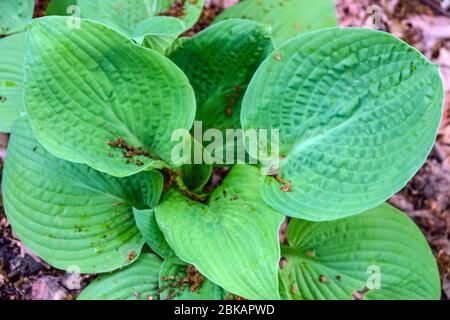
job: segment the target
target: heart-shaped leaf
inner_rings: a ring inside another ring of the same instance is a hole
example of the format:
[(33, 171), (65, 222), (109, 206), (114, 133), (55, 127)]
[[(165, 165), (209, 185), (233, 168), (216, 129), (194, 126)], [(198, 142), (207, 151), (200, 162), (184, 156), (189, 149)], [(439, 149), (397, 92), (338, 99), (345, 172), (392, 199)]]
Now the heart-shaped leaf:
[(85, 165), (74, 164), (54, 157), (50, 154), (35, 140), (26, 118), (20, 118), (15, 124), (6, 157), (2, 187), (6, 214), (14, 230), (25, 245), (53, 266), (63, 269), (76, 265), (82, 273), (107, 272), (131, 263), (138, 255), (145, 242), (135, 224), (132, 207), (145, 208), (157, 203), (162, 191), (162, 175), (158, 172), (150, 171), (128, 178), (118, 179), (96, 171)]
[(287, 265), (281, 270), (284, 292), (280, 295), (296, 299), (440, 299), (440, 280), (436, 263), (427, 242), (418, 228), (406, 215), (386, 203), (376, 208), (359, 215), (335, 221), (325, 222), (310, 222), (293, 219), (288, 226), (287, 235), (289, 246), (282, 248), (282, 254), (287, 260)]
[(191, 28), (198, 20), (204, 4), (204, 0), (193, 1), (183, 0), (174, 1), (170, 0), (82, 0), (76, 0), (82, 17), (101, 22), (116, 30), (121, 32), (130, 37), (135, 33), (138, 25), (147, 19), (157, 15), (172, 16), (184, 22), (184, 30)]
[(367, 29), (339, 29), (335, 28), (309, 33), (287, 42), (264, 61), (252, 80), (244, 98), (241, 118), (244, 129), (254, 128), (279, 129), (281, 162), (278, 181), (282, 181), (284, 186), (269, 176), (262, 190), (265, 201), (283, 214), (313, 221), (330, 220), (356, 214), (379, 205), (404, 186), (420, 167), (431, 150), (441, 118), (443, 101), (443, 87), (438, 68), (413, 48), (389, 34)]
[(329, 0), (246, 0), (228, 8), (217, 17), (215, 21), (221, 21), (231, 18), (241, 18), (254, 20), (267, 25), (271, 27), (274, 39), (278, 45), (300, 34), (324, 28), (333, 27), (337, 25), (336, 11), (334, 1)]
[(161, 16), (149, 18), (145, 20), (137, 26), (133, 34), (133, 39), (139, 43), (164, 55), (169, 47), (170, 48), (172, 44), (175, 40), (185, 29), (183, 22), (176, 18)]
[(175, 129), (190, 129), (195, 115), (195, 97), (187, 78), (171, 61), (155, 52), (141, 47), (114, 31), (93, 21), (81, 20), (81, 29), (69, 29), (66, 24), (70, 18), (52, 16), (33, 21), (28, 31), (25, 61), (25, 103), (36, 138), (53, 154), (68, 161), (86, 164), (100, 171), (119, 177), (128, 176), (147, 169), (164, 165), (158, 158), (170, 163), (171, 151), (175, 144), (170, 138)]
[(19, 33), (0, 39), (0, 56), (2, 57), (0, 61), (0, 132), (10, 132), (13, 122), (19, 117), (21, 112), (24, 112), (23, 97), (23, 61), (25, 37), (25, 33)]
[(0, 35), (6, 35), (15, 33), (24, 30), (26, 26), (32, 18), (34, 9), (34, 0), (2, 0), (1, 4), (0, 27)]
[(155, 209), (157, 221), (168, 242), (179, 258), (188, 263), (192, 264), (209, 279), (226, 290), (249, 299), (279, 299), (277, 274), (278, 270), (279, 254), (278, 232), (283, 216), (274, 211), (264, 204), (258, 192), (261, 179), (257, 168), (245, 165), (235, 165), (219, 187), (212, 192), (208, 204), (199, 203), (189, 199), (177, 192), (170, 193), (165, 198)]
[(176, 255), (170, 247), (165, 239), (163, 234), (159, 228), (155, 216), (153, 209), (138, 210), (140, 209), (133, 208), (134, 218), (136, 222), (136, 225), (149, 247), (156, 253), (165, 259), (176, 259)]
[(161, 267), (161, 260), (155, 255), (147, 253), (143, 253), (135, 263), (111, 274), (103, 275), (96, 279), (85, 288), (79, 296), (77, 300), (154, 300), (158, 299), (158, 292), (159, 274)]
[(255, 22), (245, 20), (233, 19), (210, 27), (199, 33), (191, 39), (185, 41), (170, 57), (187, 75), (195, 91), (197, 102), (197, 112), (196, 119), (202, 121), (203, 131), (212, 128), (223, 130), (227, 129), (240, 128), (240, 109), (241, 99), (250, 80), (258, 66), (273, 48), (271, 37), (265, 27)]
[(165, 260), (161, 266), (159, 287), (161, 300), (224, 300), (226, 295), (223, 289), (213, 283), (198, 272), (192, 265), (188, 265), (176, 263), (170, 260)]

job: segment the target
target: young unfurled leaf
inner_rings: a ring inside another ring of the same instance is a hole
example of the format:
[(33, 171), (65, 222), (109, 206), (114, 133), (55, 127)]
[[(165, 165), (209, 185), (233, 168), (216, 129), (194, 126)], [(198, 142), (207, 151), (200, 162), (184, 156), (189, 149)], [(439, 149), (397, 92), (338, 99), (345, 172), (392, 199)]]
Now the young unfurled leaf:
[(168, 242), (179, 258), (188, 263), (192, 264), (209, 279), (230, 292), (249, 299), (278, 299), (278, 281), (277, 277), (279, 256), (278, 232), (283, 216), (269, 208), (262, 200), (259, 194), (259, 186), (261, 179), (257, 168), (245, 165), (235, 165), (231, 171), (219, 187), (212, 192), (208, 204), (203, 204), (189, 199), (177, 192), (173, 192), (167, 195), (155, 209), (157, 221)]
[(264, 200), (276, 209), (287, 215), (313, 221), (336, 219), (359, 213), (382, 203), (395, 192), (401, 189), (420, 167), (429, 153), (434, 142), (442, 113), (443, 97), (443, 87), (438, 68), (413, 48), (389, 34), (366, 29), (340, 29), (334, 28), (306, 34), (286, 43), (265, 60), (254, 76), (244, 98), (241, 118), (244, 129), (253, 128), (279, 129), (281, 162), (278, 179), (267, 178), (262, 190)]
[(2, 0), (1, 3), (0, 26), (0, 35), (7, 35), (22, 31), (24, 30), (26, 26), (31, 20), (33, 15), (34, 7), (34, 0)]
[(183, 22), (184, 30), (191, 28), (198, 20), (204, 4), (204, 0), (193, 1), (183, 0), (179, 0), (175, 1), (171, 0), (77, 0), (78, 7), (79, 5), (81, 17), (90, 19), (101, 22), (116, 30), (121, 32), (130, 37), (135, 33), (139, 24), (143, 23), (147, 19), (158, 15), (167, 16), (171, 16), (180, 20)]
[(280, 295), (295, 299), (364, 299), (373, 300), (384, 299), (388, 300), (407, 299), (440, 299), (440, 281), (437, 266), (428, 244), (418, 228), (406, 215), (386, 203), (376, 208), (359, 215), (335, 221), (325, 222), (310, 222), (293, 219), (288, 226), (287, 235), (289, 246), (282, 248), (282, 254), (287, 260), (287, 264), (281, 271), (281, 275), (283, 291)]
[(98, 172), (85, 165), (74, 164), (57, 158), (48, 153), (34, 138), (26, 118), (21, 118), (15, 123), (8, 149), (4, 172), (2, 189), (6, 214), (12, 226), (24, 244), (50, 264), (61, 269), (77, 266), (82, 273), (107, 272), (130, 263), (138, 256), (143, 245), (144, 241), (135, 224), (132, 207), (145, 208), (157, 203), (162, 191), (162, 177), (160, 173), (152, 171), (142, 173), (129, 178), (118, 179)]
[(202, 275), (191, 265), (175, 263), (170, 260), (165, 260), (162, 264), (159, 283), (160, 297), (161, 300), (222, 300), (227, 296), (223, 289), (213, 283)]
[(164, 237), (157, 223), (153, 209), (147, 209), (141, 210), (133, 208), (134, 219), (135, 219), (137, 228), (138, 228), (149, 247), (156, 253), (165, 259), (176, 259), (176, 255), (170, 247)]
[(120, 34), (98, 23), (81, 19), (81, 29), (71, 29), (66, 26), (69, 17), (47, 17), (33, 21), (28, 31), (25, 61), (25, 105), (36, 137), (52, 154), (70, 161), (87, 164), (97, 170), (119, 177), (128, 176), (147, 169), (164, 165), (158, 158), (171, 163), (171, 151), (175, 144), (171, 139), (172, 132), (177, 129), (190, 129), (195, 115), (195, 96), (186, 76), (169, 60), (156, 52), (140, 47)]
[(254, 20), (271, 27), (272, 33), (277, 46), (288, 40), (300, 34), (313, 31), (324, 28), (333, 27), (337, 25), (336, 11), (334, 1), (329, 0), (246, 0), (228, 8), (217, 17), (215, 21), (221, 21), (232, 18), (241, 18)]
[[(207, 154), (205, 156), (203, 147), (201, 143), (200, 143), (191, 136), (190, 135), (191, 147), (191, 156), (188, 162), (180, 167), (180, 171), (182, 178), (183, 183), (190, 191), (195, 192), (201, 193), (203, 189), (208, 182), (211, 177), (212, 173), (213, 166), (211, 165), (211, 161)], [(196, 163), (196, 155), (203, 155), (200, 163)]]
[(0, 39), (0, 117), (0, 132), (10, 132), (13, 123), (20, 115), (24, 111), (23, 96), (23, 63), (25, 36), (25, 33), (19, 33)]
[(162, 54), (166, 54), (166, 52), (172, 45), (175, 40), (185, 29), (184, 23), (177, 18), (160, 16), (158, 17), (153, 17), (145, 20), (137, 26), (133, 34), (133, 39), (146, 47), (154, 50)]
[(77, 300), (158, 300), (158, 291), (159, 275), (162, 261), (155, 255), (147, 253), (143, 253), (135, 263), (111, 274), (103, 275), (96, 279), (84, 289)]
[(241, 99), (251, 78), (258, 66), (273, 48), (270, 34), (263, 25), (250, 21), (233, 19), (210, 27), (183, 43), (170, 57), (187, 75), (195, 91), (197, 102), (197, 112), (196, 119), (203, 122), (203, 131), (212, 128), (223, 130), (227, 129), (240, 128), (240, 109)]

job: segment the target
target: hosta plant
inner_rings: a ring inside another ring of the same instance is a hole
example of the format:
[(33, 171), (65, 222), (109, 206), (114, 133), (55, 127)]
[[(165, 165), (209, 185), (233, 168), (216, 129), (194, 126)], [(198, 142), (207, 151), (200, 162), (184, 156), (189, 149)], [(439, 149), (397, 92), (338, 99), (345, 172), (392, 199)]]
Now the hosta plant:
[[(358, 299), (439, 299), (440, 291), (439, 273), (431, 251), (419, 229), (406, 215), (384, 202), (401, 189), (421, 166), (433, 146), (442, 113), (443, 89), (438, 67), (402, 41), (386, 33), (367, 29), (337, 28), (333, 1), (285, 0), (246, 0), (223, 12), (212, 25), (189, 39), (182, 33), (196, 22), (204, 1), (128, 1), (75, 1), (51, 1), (47, 17), (28, 21), (25, 1), (8, 1), (8, 17), (0, 17), (0, 30), (15, 30), (16, 34), (0, 39), (0, 129), (11, 134), (3, 176), (2, 189), (6, 214), (15, 232), (24, 244), (55, 268), (102, 274), (81, 293), (79, 299)], [(223, 164), (213, 161), (179, 163), (172, 156), (179, 143), (172, 134), (181, 129), (193, 133), (182, 140), (195, 151), (209, 151), (208, 142), (196, 140), (192, 129), (195, 119), (206, 129), (233, 130), (267, 129), (279, 132), (279, 146), (253, 154), (248, 140), (242, 139), (253, 162), (230, 164), (226, 176), (217, 184), (217, 172), (225, 172)], [(280, 163), (263, 171), (268, 154)], [(283, 223), (288, 225), (280, 243), (279, 231)], [(10, 19), (14, 14), (25, 19)]]

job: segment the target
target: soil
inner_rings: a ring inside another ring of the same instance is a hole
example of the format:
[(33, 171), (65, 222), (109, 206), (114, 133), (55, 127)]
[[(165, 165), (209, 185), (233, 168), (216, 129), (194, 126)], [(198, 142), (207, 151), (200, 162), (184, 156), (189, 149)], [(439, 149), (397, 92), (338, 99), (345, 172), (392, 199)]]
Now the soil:
[[(445, 84), (446, 94), (445, 110), (437, 141), (425, 164), (407, 186), (390, 199), (391, 203), (408, 214), (417, 224), (424, 233), (438, 262), (443, 284), (443, 292), (442, 299), (450, 299), (450, 115), (450, 0), (336, 0), (340, 25), (361, 27), (379, 22), (379, 28), (392, 33), (414, 46), (435, 62), (440, 65)], [(0, 197), (0, 300), (61, 299), (73, 299), (95, 276), (70, 273), (52, 268), (23, 245), (13, 233), (5, 216)], [(230, 4), (236, 0), (210, 0), (198, 24), (184, 35), (191, 36), (208, 26), (217, 14), (222, 10), (222, 6)], [(0, 180), (3, 161), (6, 153), (8, 135), (0, 135)], [(34, 17), (42, 16), (49, 0), (37, 0)], [(208, 187), (215, 185), (227, 173), (227, 169), (215, 170), (212, 180)], [(379, 12), (380, 20), (374, 19), (374, 12)], [(201, 283), (199, 278), (186, 283)], [(284, 231), (280, 239), (285, 239)]]

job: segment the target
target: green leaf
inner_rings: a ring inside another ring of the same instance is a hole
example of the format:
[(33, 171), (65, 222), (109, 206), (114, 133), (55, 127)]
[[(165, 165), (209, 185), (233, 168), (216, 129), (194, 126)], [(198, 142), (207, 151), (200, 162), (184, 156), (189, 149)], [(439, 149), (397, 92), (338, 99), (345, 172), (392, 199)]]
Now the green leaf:
[(212, 162), (208, 156), (202, 158), (202, 163), (195, 164), (195, 156), (204, 153), (203, 145), (196, 140), (191, 136), (189, 136), (191, 143), (191, 157), (187, 164), (182, 165), (180, 169), (183, 183), (189, 190), (193, 192), (197, 192), (201, 193), (203, 189), (210, 179), (211, 178), (213, 166), (210, 163)]
[(125, 268), (108, 275), (103, 275), (96, 279), (84, 289), (77, 300), (156, 300), (158, 297), (158, 288), (159, 274), (161, 266), (161, 260), (155, 255), (147, 253), (143, 253), (137, 261), (131, 265)]
[(313, 31), (324, 28), (333, 27), (337, 26), (336, 10), (334, 1), (330, 0), (248, 0), (240, 2), (224, 11), (217, 17), (215, 21), (222, 21), (226, 19), (235, 18), (251, 19), (270, 26), (276, 44), (279, 45), (288, 40), (300, 34)]
[(202, 192), (203, 189), (208, 182), (212, 174), (212, 166), (204, 164), (193, 164), (191, 165), (184, 165), (181, 167), (181, 171), (184, 183), (189, 190), (193, 192)]
[(170, 57), (184, 72), (188, 77), (195, 91), (198, 109), (196, 119), (203, 122), (203, 130), (214, 128), (222, 130), (240, 128), (240, 102), (246, 87), (258, 66), (273, 48), (272, 41), (268, 32), (263, 26), (252, 21), (233, 19), (212, 26), (197, 34), (191, 39), (185, 41)]
[[(36, 138), (53, 154), (68, 161), (86, 164), (97, 170), (119, 177), (128, 176), (150, 168), (158, 168), (165, 164), (158, 157), (170, 164), (172, 148), (176, 145), (170, 138), (175, 129), (190, 129), (195, 115), (195, 96), (187, 78), (170, 60), (155, 52), (141, 47), (111, 29), (92, 21), (81, 20), (81, 29), (68, 29), (66, 23), (70, 18), (52, 16), (34, 20), (28, 32), (25, 60), (25, 103)], [(124, 158), (124, 148), (111, 147), (107, 143), (118, 142), (122, 137), (128, 145), (148, 152), (150, 156), (132, 154), (132, 159)]]
[(156, 2), (155, 7), (158, 14), (163, 15), (171, 15), (168, 9), (169, 9), (178, 2), (182, 2), (184, 7), (182, 11), (175, 15), (179, 19), (180, 19), (184, 22), (186, 30), (187, 30), (194, 26), (198, 20), (202, 12), (206, 0), (180, 0), (176, 1), (170, 0), (152, 0)]
[(159, 284), (161, 300), (224, 300), (226, 295), (224, 290), (203, 276), (192, 266), (176, 263), (170, 260), (165, 260), (162, 264), (160, 275), (160, 280)]
[(197, 269), (209, 279), (226, 290), (249, 299), (279, 299), (277, 274), (278, 270), (279, 254), (278, 232), (283, 216), (274, 211), (264, 204), (258, 192), (261, 177), (257, 168), (245, 165), (235, 165), (219, 187), (212, 192), (208, 204), (204, 204), (193, 201), (176, 192), (169, 193), (155, 209), (157, 221), (168, 242), (179, 258), (187, 263), (193, 264)]
[(135, 219), (137, 228), (138, 228), (149, 247), (157, 254), (165, 259), (175, 259), (176, 255), (170, 247), (166, 240), (157, 223), (153, 209), (140, 210), (133, 207), (134, 220)]
[(153, 7), (155, 0), (147, 1), (149, 0), (77, 0), (82, 17), (100, 22), (130, 37), (132, 36), (138, 24), (150, 17), (154, 16), (155, 14)]
[(33, 15), (34, 7), (34, 0), (2, 0), (1, 6), (0, 25), (0, 35), (7, 35), (22, 31), (24, 30), (26, 26), (31, 20)]
[(164, 55), (169, 47), (170, 48), (172, 44), (175, 40), (185, 29), (183, 22), (176, 18), (170, 17), (159, 16), (146, 19), (136, 27), (132, 38), (139, 43)]
[(75, 5), (77, 5), (77, 0), (51, 0), (45, 12), (45, 15), (48, 16), (54, 15), (65, 16), (72, 15), (72, 12), (68, 11), (69, 7)]
[(244, 98), (241, 117), (244, 129), (254, 128), (279, 129), (281, 161), (279, 171), (281, 178), (290, 184), (291, 192), (280, 191), (281, 185), (271, 177), (267, 178), (262, 190), (264, 200), (279, 211), (287, 215), (313, 221), (336, 219), (355, 214), (379, 205), (404, 186), (424, 162), (433, 145), (442, 114), (443, 96), (443, 86), (438, 67), (430, 62), (416, 50), (393, 36), (386, 33), (366, 29), (334, 28), (303, 35), (286, 43), (264, 61), (252, 80)]
[[(88, 18), (103, 23), (112, 28), (130, 37), (134, 34), (138, 25), (147, 19), (156, 15), (166, 15), (166, 10), (172, 6), (177, 1), (167, 0), (77, 0), (83, 18)], [(184, 1), (184, 10), (176, 17), (184, 22), (185, 30), (193, 26), (198, 19), (202, 10), (204, 4), (204, 0), (198, 0), (195, 4), (190, 1)]]
[(82, 273), (107, 272), (128, 264), (138, 255), (143, 245), (144, 241), (135, 224), (132, 207), (145, 208), (157, 202), (161, 194), (162, 178), (160, 172), (150, 171), (128, 178), (118, 179), (96, 171), (87, 166), (72, 163), (56, 158), (50, 154), (35, 140), (26, 118), (20, 118), (14, 126), (5, 163), (2, 187), (6, 214), (14, 230), (25, 245), (53, 266), (62, 269), (77, 266)]
[(0, 132), (10, 132), (13, 123), (20, 115), (24, 111), (23, 94), (23, 63), (25, 36), (25, 33), (19, 33), (0, 39), (0, 56), (2, 57), (0, 61)]
[(287, 235), (289, 247), (282, 247), (282, 254), (287, 260), (287, 264), (281, 271), (285, 291), (281, 294), (295, 299), (365, 299), (372, 300), (385, 299), (389, 300), (406, 299), (439, 299), (441, 294), (439, 274), (436, 263), (427, 242), (416, 225), (404, 214), (388, 204), (384, 204), (357, 216), (329, 222), (310, 222), (293, 219), (288, 226)]

